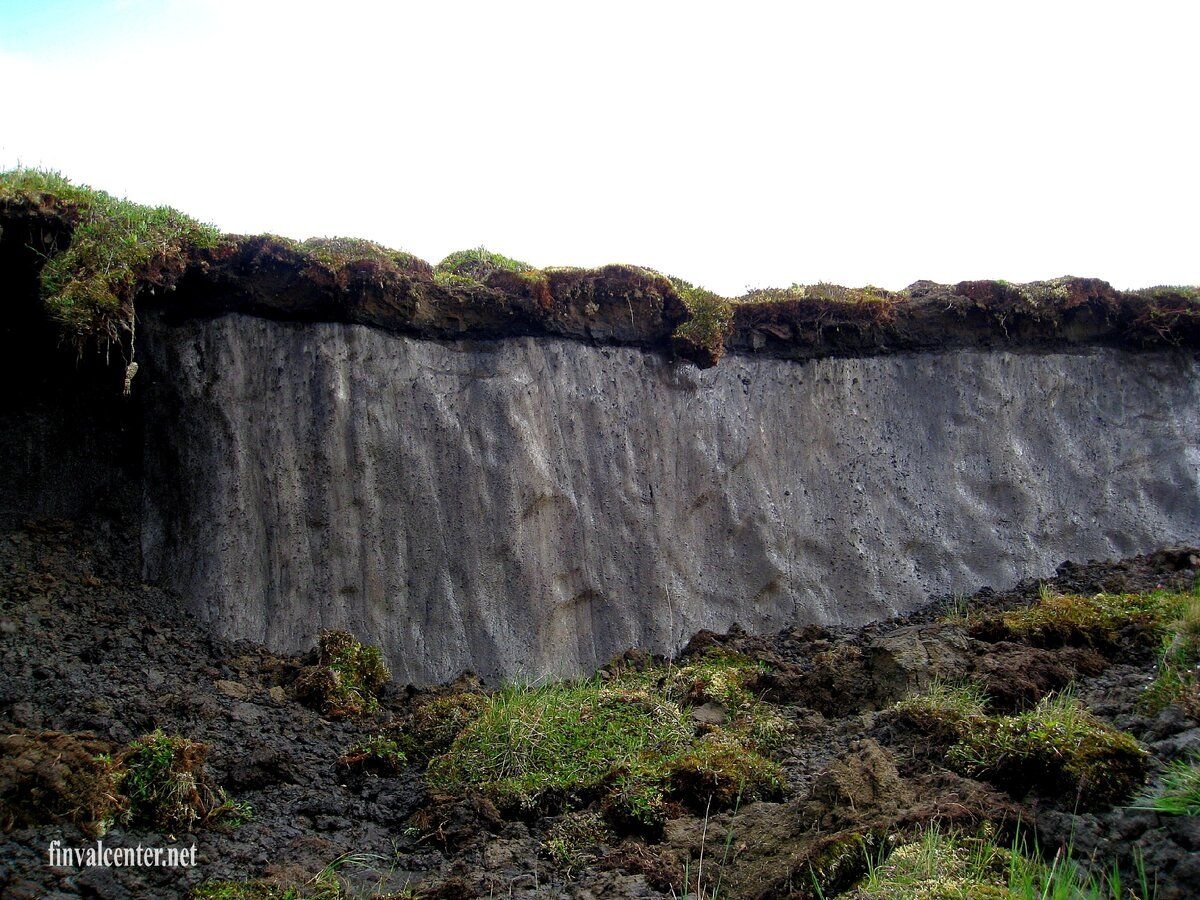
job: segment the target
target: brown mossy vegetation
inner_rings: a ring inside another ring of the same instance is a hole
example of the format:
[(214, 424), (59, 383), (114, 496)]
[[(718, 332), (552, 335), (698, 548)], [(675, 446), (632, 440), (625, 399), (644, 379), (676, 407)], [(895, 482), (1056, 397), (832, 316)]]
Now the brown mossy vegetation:
[(114, 759), (119, 792), (124, 799), (118, 818), (126, 824), (150, 826), (170, 831), (179, 830), (190, 831), (196, 823), (224, 818), (240, 821), (249, 815), (248, 808), (231, 800), (208, 776), (205, 765), (209, 749), (208, 744), (156, 731), (129, 744)]
[(361, 643), (349, 633), (341, 630), (325, 630), (320, 634), (315, 663), (304, 668), (297, 677), (294, 687), (297, 698), (331, 718), (369, 714), (378, 710), (378, 694), (392, 677), (378, 647)]
[(482, 713), (487, 704), (487, 696), (480, 691), (466, 689), (419, 697), (413, 703), (407, 716), (389, 726), (389, 734), (396, 739), (407, 755), (420, 762), (427, 763), (431, 758), (447, 751), (457, 736)]
[(407, 757), (398, 742), (384, 734), (379, 734), (360, 740), (353, 745), (338, 759), (340, 765), (353, 772), (364, 772), (375, 774), (395, 775), (407, 765)]
[(120, 748), (89, 734), (20, 731), (0, 736), (0, 828), (6, 831), (21, 826), (69, 822), (91, 836), (102, 836), (115, 821), (128, 826), (188, 831), (203, 823), (239, 824), (251, 815), (248, 807), (231, 799), (210, 778), (205, 765), (209, 748), (206, 744), (156, 730)]
[(116, 774), (111, 757), (115, 745), (89, 734), (69, 734), (51, 731), (35, 732), (22, 730), (0, 736), (0, 830), (8, 831), (15, 827), (47, 823), (71, 823), (93, 837), (102, 834), (118, 812), (120, 805)]

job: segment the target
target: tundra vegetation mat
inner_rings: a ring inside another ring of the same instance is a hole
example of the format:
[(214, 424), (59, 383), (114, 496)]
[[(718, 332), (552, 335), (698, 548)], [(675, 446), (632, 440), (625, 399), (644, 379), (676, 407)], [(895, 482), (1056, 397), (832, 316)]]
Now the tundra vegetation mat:
[[(5, 897), (777, 897), (1187, 897), (1200, 895), (1200, 734), (1198, 550), (1178, 548), (1119, 562), (1062, 565), (1054, 579), (932, 605), (919, 614), (844, 634), (807, 626), (768, 636), (700, 633), (674, 661), (632, 651), (578, 682), (488, 688), (469, 677), (422, 692), (392, 683), (378, 654), (345, 633), (331, 632), (304, 658), (281, 658), (253, 644), (216, 641), (184, 613), (178, 599), (138, 580), (136, 545), (119, 521), (32, 522), (0, 537), (0, 889)], [(50, 866), (48, 846), (89, 847), (102, 835), (107, 846), (198, 847), (195, 868)]]
[(731, 298), (642, 266), (618, 264), (596, 268), (538, 267), (480, 248), (452, 253), (436, 265), (364, 239), (326, 236), (301, 242), (273, 235), (225, 235), (169, 207), (148, 208), (69, 181), (56, 173), (19, 169), (0, 173), (0, 278), (27, 285), (64, 334), (80, 348), (124, 349), (130, 362), (138, 310), (149, 305), (182, 317), (238, 312), (280, 319), (349, 322), (432, 339), (492, 339), (521, 335), (547, 335), (601, 343), (643, 346), (709, 368), (728, 351), (801, 359), (975, 347), (1004, 347), (1039, 350), (1095, 345), (1135, 348), (1200, 345), (1200, 289), (1190, 286), (1163, 286), (1123, 292), (1098, 279), (1066, 277), (1042, 282), (968, 281), (949, 286), (921, 280), (899, 291), (821, 283), (755, 290)]

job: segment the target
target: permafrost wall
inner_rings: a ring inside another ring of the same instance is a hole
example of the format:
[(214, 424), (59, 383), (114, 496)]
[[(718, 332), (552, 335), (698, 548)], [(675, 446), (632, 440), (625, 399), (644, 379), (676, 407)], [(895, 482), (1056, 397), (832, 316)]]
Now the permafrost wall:
[(456, 344), (405, 338), (355, 325), (284, 323), (235, 314), (171, 324), (149, 315), (141, 330), (146, 456), (143, 546), (147, 576), (175, 586), (222, 635), (260, 640), (283, 652), (311, 647), (320, 628), (343, 627), (382, 645), (399, 679), (435, 683), (468, 668), (490, 678), (584, 673), (630, 646), (669, 652), (701, 628), (768, 631), (796, 623), (854, 624), (917, 607), (932, 597), (1049, 573), (1063, 560), (1121, 556), (1175, 542), (1200, 543), (1200, 385), (1195, 354), (1097, 349), (1047, 354), (963, 351), (795, 362), (735, 355), (705, 372), (644, 351), (536, 337)]

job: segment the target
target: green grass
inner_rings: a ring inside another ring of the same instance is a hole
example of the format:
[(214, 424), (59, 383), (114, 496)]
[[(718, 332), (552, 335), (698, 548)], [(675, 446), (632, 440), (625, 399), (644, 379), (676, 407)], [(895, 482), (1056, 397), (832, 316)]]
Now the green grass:
[(851, 288), (829, 283), (821, 282), (813, 285), (794, 284), (787, 288), (766, 288), (753, 290), (738, 298), (735, 302), (745, 304), (766, 304), (790, 302), (801, 302), (817, 307), (853, 309), (869, 313), (871, 318), (885, 319), (893, 307), (905, 295), (869, 285), (861, 288)]
[(435, 274), (483, 283), (492, 272), (530, 273), (537, 272), (537, 268), (527, 263), (490, 251), (483, 247), (453, 252), (440, 261), (435, 268)]
[(350, 747), (339, 759), (340, 764), (350, 769), (365, 770), (390, 774), (394, 774), (402, 770), (407, 763), (407, 757), (396, 740), (381, 734), (360, 740)]
[[(609, 678), (538, 685), (508, 685), (490, 695), (444, 752), (432, 757), (427, 776), (435, 787), (452, 790), (479, 788), (505, 809), (556, 812), (601, 804), (612, 823), (628, 829), (653, 829), (661, 825), (667, 800), (718, 808), (738, 801), (777, 795), (783, 786), (778, 766), (766, 757), (769, 745), (761, 736), (782, 731), (776, 715), (737, 686), (748, 663), (708, 660), (672, 673), (664, 669), (610, 674)], [(689, 706), (705, 697), (708, 689), (717, 689), (736, 709), (724, 725), (696, 726), (689, 715)]]
[(401, 270), (410, 270), (428, 265), (414, 255), (401, 250), (395, 250), (365, 239), (341, 237), (308, 238), (297, 244), (297, 249), (331, 270), (340, 271), (350, 266), (369, 262), (389, 268), (394, 267)]
[(1189, 759), (1174, 761), (1167, 766), (1157, 790), (1144, 796), (1135, 804), (1135, 808), (1150, 810), (1171, 815), (1200, 816), (1200, 754), (1195, 754)]
[(1065, 638), (1077, 634), (1088, 634), (1111, 641), (1116, 640), (1121, 630), (1131, 625), (1146, 630), (1156, 630), (1165, 627), (1188, 601), (1189, 595), (1160, 590), (1144, 593), (1116, 594), (1101, 593), (1090, 596), (1056, 593), (1044, 589), (1037, 604), (1003, 613), (999, 619), (1009, 631), (1018, 636), (1028, 638)]
[(1044, 698), (1035, 708), (1015, 716), (974, 717), (959, 725), (960, 740), (947, 753), (948, 764), (967, 776), (988, 779), (1019, 795), (1031, 789), (1045, 795), (1074, 795), (1080, 804), (1088, 806), (1124, 801), (1143, 781), (1148, 767), (1148, 755), (1131, 735), (1114, 729), (1095, 717), (1072, 695), (1065, 693)]
[(1143, 695), (1142, 704), (1146, 711), (1155, 713), (1172, 704), (1178, 704), (1193, 716), (1200, 716), (1200, 581), (1191, 594), (1179, 595), (1179, 601), (1174, 608), (1176, 615), (1164, 628), (1156, 677)]
[(894, 709), (918, 719), (938, 719), (957, 724), (985, 715), (988, 699), (982, 688), (972, 682), (951, 682), (935, 679), (924, 690), (912, 692), (895, 704)]
[(530, 806), (547, 794), (586, 796), (620, 773), (633, 780), (658, 776), (662, 758), (675, 756), (690, 745), (693, 732), (681, 709), (640, 688), (616, 686), (593, 680), (534, 686), (506, 686), (493, 695), (483, 713), (458, 736), (449, 752), (433, 761), (428, 774), (435, 783), (450, 784), (473, 783), (485, 787), (502, 801)]
[(118, 774), (117, 788), (125, 801), (120, 817), (125, 824), (140, 824), (169, 829), (191, 830), (198, 821), (224, 818), (230, 824), (239, 824), (251, 815), (248, 806), (230, 801), (221, 789), (211, 784), (204, 772), (204, 763), (208, 749), (206, 745), (178, 736), (171, 736), (158, 730), (133, 742), (119, 755), (116, 762)]
[(1036, 852), (1027, 852), (1019, 834), (1008, 848), (997, 845), (989, 828), (975, 835), (931, 825), (912, 839), (876, 857), (868, 855), (868, 875), (848, 896), (855, 898), (888, 898), (892, 900), (1002, 900), (1126, 900), (1129, 896), (1147, 900), (1155, 895), (1139, 865), (1137, 886), (1125, 886), (1115, 863), (1104, 876), (1094, 876), (1073, 859), (1068, 850), (1057, 854), (1049, 863), (1041, 860)]
[(715, 365), (724, 353), (725, 342), (733, 328), (733, 310), (731, 301), (712, 292), (677, 278), (671, 279), (688, 313), (688, 317), (675, 328), (673, 339), (677, 351), (706, 365)]
[(213, 247), (220, 241), (220, 232), (169, 207), (147, 207), (74, 183), (57, 173), (18, 168), (0, 174), (0, 200), (50, 206), (65, 216), (73, 228), (69, 248), (47, 260), (41, 275), (41, 296), (50, 315), (61, 324), (66, 333), (81, 343), (93, 339), (117, 343), (133, 331), (134, 299), (140, 284), (155, 281), (156, 270), (172, 265), (195, 249)]

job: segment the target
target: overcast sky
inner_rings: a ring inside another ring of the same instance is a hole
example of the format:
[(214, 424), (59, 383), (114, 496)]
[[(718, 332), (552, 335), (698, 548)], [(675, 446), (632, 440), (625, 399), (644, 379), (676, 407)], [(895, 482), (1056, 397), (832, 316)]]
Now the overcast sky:
[(652, 2), (337, 2), (0, 0), (0, 166), (37, 165), (141, 202), (170, 204), (229, 231), (367, 237), (436, 261), (451, 250), (482, 245), (539, 265), (629, 262), (647, 265), (730, 294), (752, 287), (822, 280), (900, 288), (913, 281), (997, 277), (1020, 281), (1070, 274), (1099, 276), (1122, 287), (1200, 282), (1200, 131), (1199, 2), (1099, 2)]

